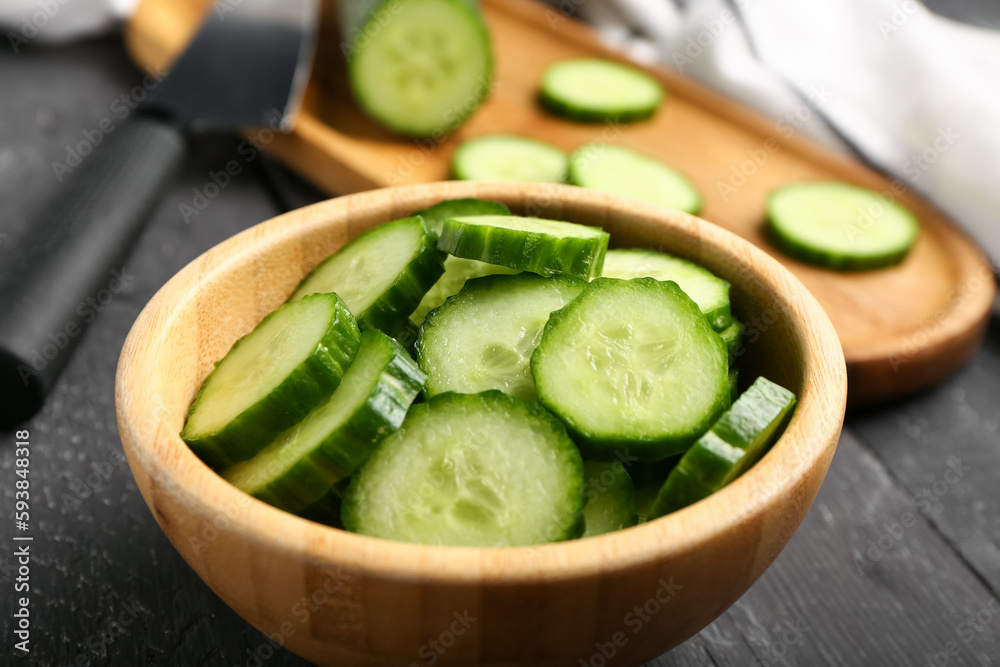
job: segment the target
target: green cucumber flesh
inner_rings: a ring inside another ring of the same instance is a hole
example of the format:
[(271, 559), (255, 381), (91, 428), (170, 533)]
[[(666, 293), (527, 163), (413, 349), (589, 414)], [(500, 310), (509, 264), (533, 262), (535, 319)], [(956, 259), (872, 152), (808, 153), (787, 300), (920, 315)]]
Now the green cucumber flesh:
[(873, 191), (842, 183), (828, 182), (810, 182), (786, 186), (774, 192), (768, 200), (767, 211), (772, 240), (787, 254), (804, 262), (835, 269), (860, 270), (880, 268), (901, 262), (915, 243), (919, 230), (917, 219), (909, 210)]
[(606, 277), (625, 279), (648, 277), (663, 281), (674, 281), (697, 304), (716, 331), (723, 332), (733, 324), (730, 303), (730, 284), (698, 264), (656, 251), (640, 249), (614, 249), (606, 252), (602, 275)]
[(792, 413), (796, 403), (795, 394), (761, 376), (734, 402), (732, 406), (684, 455), (664, 483), (651, 510), (651, 516), (658, 517), (679, 510), (704, 498), (727, 485), (752, 466), (779, 436)]
[(446, 200), (427, 208), (414, 212), (412, 216), (420, 216), (428, 230), (440, 236), (445, 221), (453, 217), (472, 215), (510, 215), (511, 211), (507, 206), (499, 202), (471, 198)]
[(609, 239), (609, 234), (599, 228), (565, 222), (518, 216), (464, 216), (450, 219), (446, 221), (438, 243), (439, 248), (453, 255), (508, 267), (516, 270), (533, 272), (545, 276), (560, 274), (589, 278), (600, 275)]
[(543, 182), (565, 183), (567, 168), (567, 155), (562, 150), (541, 141), (509, 135), (489, 135), (465, 141), (456, 151), (452, 160), (452, 173), (457, 180), (492, 181)]
[(744, 326), (737, 318), (733, 317), (730, 325), (718, 332), (720, 336), (726, 344), (730, 357), (730, 365), (734, 363), (741, 343)]
[(635, 501), (635, 491), (633, 482), (620, 461), (609, 462), (584, 461), (584, 491), (586, 502), (584, 510), (585, 530), (583, 537), (600, 535), (636, 525), (638, 518)]
[(657, 80), (638, 69), (607, 60), (589, 58), (562, 61), (550, 66), (543, 75), (539, 95), (542, 106), (556, 115), (581, 122), (602, 122), (607, 121), (628, 122), (644, 119), (653, 115), (663, 100), (664, 90)]
[(273, 442), (249, 460), (237, 464), (222, 473), (224, 478), (243, 491), (280, 509), (296, 514), (313, 505), (330, 493), (336, 483), (350, 475), (375, 449), (381, 440), (400, 426), (410, 405), (422, 387), (423, 375), (409, 356), (394, 340), (377, 330), (367, 330), (361, 334), (360, 349), (336, 391), (301, 421), (284, 432)]
[(335, 294), (322, 294), (284, 305), (265, 317), (252, 331), (237, 341), (203, 382), (192, 405), (181, 437), (207, 463), (216, 468), (251, 458), (282, 431), (296, 423), (335, 390), (359, 348), (359, 332), (355, 319), (343, 301)]
[(430, 396), (445, 392), (473, 393), (493, 389), (529, 399), (535, 397), (535, 388), (530, 369), (530, 358), (551, 312), (560, 309), (579, 294), (586, 284), (584, 280), (562, 276), (548, 279), (529, 272), (516, 275), (489, 276), (469, 281), (461, 291), (429, 314), (424, 321), (416, 347), (418, 361), (427, 378), (425, 393)]
[(540, 544), (579, 537), (583, 531), (583, 465), (579, 452), (561, 423), (537, 403), (493, 391), (476, 394), (442, 394), (413, 407), (399, 430), (386, 438), (353, 478), (343, 499), (342, 518), (346, 529), (369, 536), (419, 544), (482, 547), (499, 547)]
[(660, 489), (670, 473), (680, 460), (683, 455), (677, 455), (655, 462), (631, 462), (627, 469), (634, 485), (634, 496), (638, 523), (645, 523), (649, 518), (650, 510)]
[(631, 280), (599, 278), (589, 283), (580, 296), (550, 316), (530, 363), (539, 400), (563, 420), (574, 435), (584, 455), (594, 460), (610, 460), (626, 449), (641, 461), (656, 461), (684, 451), (729, 405), (728, 361), (726, 347), (696, 305), (676, 284), (643, 277)]
[(355, 315), (361, 328), (376, 328), (390, 335), (396, 334), (427, 292), (442, 275), (445, 255), (436, 248), (437, 236), (427, 229), (420, 217), (411, 217), (383, 224), (360, 235), (322, 262), (303, 280), (289, 300), (293, 301), (316, 292), (334, 292), (340, 296)]
[(737, 368), (731, 367), (728, 376), (729, 381), (731, 402), (735, 402), (737, 400), (739, 393), (739, 374)]

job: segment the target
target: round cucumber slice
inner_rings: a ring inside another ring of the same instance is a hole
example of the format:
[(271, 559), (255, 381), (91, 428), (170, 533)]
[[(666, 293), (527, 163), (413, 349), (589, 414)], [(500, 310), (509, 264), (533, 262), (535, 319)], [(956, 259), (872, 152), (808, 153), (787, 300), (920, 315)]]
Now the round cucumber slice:
[(575, 151), (569, 158), (568, 180), (571, 184), (612, 194), (630, 197), (696, 215), (702, 208), (702, 197), (693, 184), (681, 173), (661, 162), (645, 155), (623, 147), (603, 144), (587, 144)]
[(708, 496), (731, 482), (753, 465), (779, 436), (791, 415), (796, 403), (795, 394), (761, 376), (735, 402), (732, 406), (684, 455), (663, 484), (650, 511), (650, 518), (655, 518), (683, 508)]
[(449, 219), (445, 224), (438, 243), (439, 248), (453, 255), (547, 276), (562, 274), (586, 278), (600, 275), (610, 235), (599, 228), (565, 222), (518, 216), (468, 216)]
[(607, 60), (597, 59), (577, 59), (559, 62), (549, 67), (543, 75), (540, 90), (541, 105), (555, 115), (581, 122), (600, 122), (609, 121), (628, 122), (650, 118), (656, 111), (664, 98), (664, 90), (657, 80), (640, 70)]
[(425, 391), (429, 396), (450, 391), (468, 393), (497, 389), (513, 395), (531, 399), (535, 397), (535, 388), (529, 365), (531, 356), (551, 312), (561, 308), (578, 295), (586, 284), (584, 280), (567, 277), (545, 278), (529, 272), (512, 276), (489, 276), (469, 281), (463, 289), (425, 319), (416, 346), (418, 363), (427, 376)]
[(870, 190), (842, 183), (830, 182), (811, 182), (787, 186), (774, 192), (768, 200), (767, 211), (772, 239), (781, 250), (793, 257), (808, 263), (835, 269), (858, 270), (881, 268), (902, 262), (915, 242), (919, 231), (917, 219), (910, 211)]
[(639, 249), (616, 249), (606, 252), (602, 275), (606, 277), (625, 279), (650, 277), (663, 281), (674, 281), (700, 308), (716, 331), (722, 332), (732, 325), (732, 319), (729, 294), (730, 284), (697, 264), (656, 251)]
[(599, 278), (589, 283), (579, 297), (551, 315), (530, 363), (540, 401), (562, 419), (575, 436), (583, 454), (594, 460), (612, 460), (625, 451), (642, 461), (656, 461), (684, 451), (729, 405), (728, 360), (726, 346), (695, 304), (674, 282), (663, 282), (650, 278), (627, 280)]
[(382, 439), (400, 426), (410, 405), (422, 387), (423, 375), (409, 356), (395, 341), (379, 331), (369, 330), (361, 333), (360, 347), (354, 360), (337, 389), (328, 399), (315, 408), (299, 423), (287, 430), (250, 460), (239, 463), (223, 472), (223, 477), (241, 490), (280, 509), (297, 514), (315, 504), (329, 494), (336, 483), (350, 475), (371, 453)]
[(481, 137), (464, 142), (455, 152), (452, 163), (453, 174), (457, 180), (494, 181), (545, 182), (560, 183), (565, 182), (567, 167), (567, 154), (555, 147), (539, 141), (515, 136), (494, 135)]
[(638, 520), (635, 501), (635, 491), (633, 482), (620, 461), (609, 462), (587, 461), (584, 464), (584, 490), (586, 501), (584, 512), (586, 528), (583, 537), (594, 536), (611, 532), (635, 525)]
[(360, 235), (321, 263), (302, 281), (290, 298), (292, 302), (312, 293), (333, 292), (340, 296), (355, 315), (362, 328), (376, 328), (390, 335), (397, 334), (426, 293), (443, 274), (445, 254), (436, 249), (437, 237), (427, 229), (420, 217), (411, 217), (383, 224)]
[(336, 294), (318, 294), (280, 307), (268, 315), (249, 333), (237, 341), (203, 382), (192, 405), (181, 438), (207, 463), (216, 468), (248, 459), (269, 443), (282, 431), (298, 422), (338, 386), (359, 347), (359, 332), (354, 316)]
[(583, 530), (583, 467), (581, 457), (562, 424), (537, 403), (491, 391), (478, 394), (443, 394), (414, 406), (398, 431), (386, 438), (354, 477), (343, 499), (342, 518), (347, 530), (385, 539), (432, 545), (499, 547), (538, 544), (580, 537)]

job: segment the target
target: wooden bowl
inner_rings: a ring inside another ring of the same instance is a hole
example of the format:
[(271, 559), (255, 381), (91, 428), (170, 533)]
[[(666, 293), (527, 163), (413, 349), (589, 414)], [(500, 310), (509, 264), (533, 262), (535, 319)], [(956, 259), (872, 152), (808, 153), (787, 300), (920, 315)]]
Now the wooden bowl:
[[(197, 258), (170, 280), (144, 308), (125, 342), (117, 371), (116, 404), (121, 438), (135, 479), (158, 524), (197, 574), (242, 617), (283, 646), (320, 665), (581, 665), (640, 665), (691, 637), (735, 602), (774, 560), (803, 519), (825, 476), (841, 430), (846, 397), (845, 362), (831, 322), (802, 284), (776, 261), (731, 233), (696, 218), (655, 206), (569, 186), (447, 182), (372, 191), (331, 200), (280, 216), (237, 235)], [(732, 282), (733, 308), (746, 323), (746, 351), (740, 362), (744, 383), (761, 373), (796, 392), (800, 403), (784, 435), (758, 464), (728, 487), (695, 505), (653, 522), (599, 537), (543, 546), (496, 549), (426, 547), (360, 536), (300, 519), (241, 493), (203, 464), (178, 437), (188, 408), (203, 378), (234, 342), (287, 297), (305, 273), (344, 243), (371, 227), (448, 198), (475, 197), (503, 201), (516, 212), (602, 226), (612, 234), (612, 246), (655, 247), (698, 262)]]

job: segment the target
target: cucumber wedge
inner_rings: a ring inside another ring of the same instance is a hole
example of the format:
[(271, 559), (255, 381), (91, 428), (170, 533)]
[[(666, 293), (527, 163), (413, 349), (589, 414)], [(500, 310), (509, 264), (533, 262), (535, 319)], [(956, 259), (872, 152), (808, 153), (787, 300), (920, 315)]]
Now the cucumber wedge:
[(530, 369), (530, 358), (551, 312), (560, 309), (579, 294), (586, 284), (585, 280), (563, 276), (548, 279), (529, 272), (511, 276), (489, 276), (469, 281), (461, 291), (427, 316), (416, 345), (417, 360), (427, 379), (425, 392), (429, 397), (444, 392), (475, 393), (491, 389), (497, 389), (513, 395), (531, 399), (535, 397), (535, 388)]
[(217, 468), (250, 458), (269, 443), (282, 431), (298, 422), (314, 407), (329, 396), (339, 384), (359, 348), (359, 332), (354, 316), (336, 294), (319, 294), (282, 306), (267, 316), (249, 333), (236, 342), (203, 382), (191, 407), (181, 436), (198, 456), (212, 467)]
[(465, 121), (488, 96), (492, 85), (493, 59), (489, 33), (475, 0), (349, 0), (338, 3), (351, 88), (359, 105), (368, 115), (395, 132), (409, 136), (439, 138)]
[(560, 149), (540, 141), (508, 135), (491, 135), (468, 140), (457, 149), (453, 157), (452, 170), (455, 178), (459, 180), (540, 182), (565, 183), (567, 168), (567, 155)]
[(392, 339), (375, 329), (362, 332), (358, 353), (339, 386), (332, 395), (250, 460), (239, 463), (223, 472), (223, 477), (243, 491), (278, 508), (294, 513), (302, 512), (328, 495), (337, 482), (349, 476), (371, 453), (385, 436), (399, 428), (410, 405), (422, 387), (423, 375), (405, 351)]
[(663, 88), (656, 79), (641, 71), (612, 61), (599, 59), (576, 59), (559, 62), (549, 67), (543, 75), (539, 96), (542, 106), (552, 113), (562, 117), (581, 122), (602, 122), (607, 121), (628, 122), (650, 118), (660, 105), (664, 96)]
[(708, 496), (731, 482), (753, 465), (779, 436), (791, 415), (796, 402), (794, 394), (761, 376), (741, 395), (727, 412), (690, 448), (667, 478), (650, 511), (652, 519), (683, 508)]
[(742, 340), (742, 336), (744, 324), (733, 316), (731, 325), (718, 332), (720, 336), (726, 344), (730, 357), (730, 365), (735, 361), (737, 351)]
[(584, 465), (584, 490), (586, 501), (584, 512), (585, 520), (585, 531), (583, 537), (594, 536), (611, 532), (635, 525), (638, 520), (635, 502), (635, 491), (632, 480), (620, 461), (608, 462), (586, 461)]
[(681, 173), (659, 161), (624, 147), (596, 143), (582, 146), (569, 157), (568, 180), (571, 184), (612, 194), (630, 197), (697, 215), (703, 206), (702, 196), (692, 183)]
[(612, 460), (624, 450), (641, 461), (657, 461), (686, 450), (729, 406), (728, 358), (724, 342), (712, 329), (696, 304), (675, 283), (646, 278), (626, 280), (599, 278), (589, 283), (579, 297), (551, 315), (530, 363), (540, 401), (564, 421), (586, 457), (596, 460)]
[(583, 467), (580, 455), (562, 424), (537, 403), (493, 391), (476, 394), (442, 394), (413, 407), (400, 429), (385, 439), (363, 467), (355, 474), (343, 499), (342, 520), (347, 530), (384, 539), (432, 545), (499, 547), (538, 544), (580, 537), (583, 530)]
[(547, 276), (562, 274), (586, 278), (600, 275), (610, 235), (599, 228), (564, 222), (517, 216), (468, 216), (449, 219), (445, 224), (438, 243), (439, 248), (453, 255)]
[(842, 183), (828, 182), (812, 182), (787, 186), (774, 192), (769, 199), (767, 209), (772, 240), (785, 253), (804, 262), (835, 269), (854, 270), (875, 269), (899, 263), (904, 259), (915, 242), (919, 231), (917, 219), (910, 211), (872, 191)]
[(397, 334), (426, 293), (443, 274), (445, 254), (436, 249), (437, 236), (428, 230), (420, 217), (411, 217), (387, 223), (363, 233), (318, 265), (299, 285), (290, 298), (292, 302), (314, 292), (336, 292), (355, 315), (361, 328), (376, 328), (390, 335)]
[(602, 275), (611, 278), (629, 279), (641, 277), (650, 277), (663, 281), (674, 281), (697, 304), (715, 330), (722, 333), (733, 324), (730, 303), (730, 284), (699, 265), (676, 257), (655, 251), (639, 249), (616, 249), (606, 252)]
[(428, 230), (440, 236), (445, 221), (453, 217), (472, 215), (510, 215), (511, 211), (507, 206), (499, 202), (482, 200), (473, 198), (462, 198), (464, 199), (445, 200), (426, 209), (414, 212), (413, 216), (420, 216)]

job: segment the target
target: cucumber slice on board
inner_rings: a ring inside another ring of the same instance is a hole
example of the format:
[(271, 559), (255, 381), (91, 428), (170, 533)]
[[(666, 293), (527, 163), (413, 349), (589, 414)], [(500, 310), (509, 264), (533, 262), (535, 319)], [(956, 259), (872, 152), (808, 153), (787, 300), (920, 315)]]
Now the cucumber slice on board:
[(551, 315), (530, 363), (540, 401), (564, 421), (586, 457), (597, 460), (612, 460), (624, 450), (641, 461), (657, 461), (686, 450), (729, 406), (728, 357), (724, 342), (712, 329), (696, 304), (675, 283), (646, 278), (627, 280), (599, 278), (589, 283), (579, 297)]
[(459, 180), (540, 182), (565, 183), (567, 169), (567, 155), (562, 150), (540, 141), (521, 137), (505, 135), (489, 135), (465, 141), (456, 151), (452, 160), (452, 169), (454, 177)]
[(700, 308), (716, 331), (725, 331), (733, 322), (730, 304), (730, 284), (699, 265), (679, 258), (652, 250), (636, 249), (613, 249), (606, 253), (602, 276), (624, 279), (651, 277), (663, 281), (674, 281)]
[(542, 106), (552, 113), (562, 117), (581, 122), (602, 122), (606, 121), (629, 122), (649, 118), (656, 112), (664, 97), (664, 89), (656, 79), (641, 71), (612, 61), (600, 59), (576, 59), (558, 62), (547, 69), (542, 78), (539, 97)]
[(469, 281), (461, 291), (428, 315), (423, 324), (416, 348), (418, 363), (427, 376), (425, 391), (428, 396), (446, 392), (473, 393), (494, 389), (525, 398), (535, 399), (535, 388), (530, 369), (530, 358), (551, 312), (560, 309), (579, 294), (586, 284), (585, 280), (563, 276), (549, 279), (529, 272), (512, 276), (489, 276)]
[(382, 439), (400, 427), (410, 405), (421, 389), (424, 377), (407, 353), (394, 341), (379, 330), (362, 331), (358, 354), (335, 392), (297, 424), (286, 431), (250, 460), (239, 463), (223, 472), (222, 476), (241, 490), (276, 507), (294, 513), (302, 512), (327, 496), (337, 482), (349, 476), (371, 453)]
[(727, 412), (687, 451), (661, 488), (650, 512), (653, 518), (678, 510), (706, 497), (728, 484), (752, 466), (778, 437), (791, 415), (796, 402), (794, 394), (761, 376), (741, 395)]
[(600, 275), (610, 235), (599, 228), (565, 222), (518, 216), (468, 216), (449, 219), (445, 224), (438, 243), (439, 248), (453, 255), (547, 276), (562, 274), (586, 278)]
[(626, 148), (601, 143), (584, 145), (570, 155), (567, 181), (571, 184), (618, 195), (626, 196), (697, 215), (703, 204), (701, 195), (692, 183), (681, 173), (658, 160)]
[(584, 537), (600, 535), (636, 525), (638, 518), (636, 511), (634, 483), (620, 461), (608, 462), (584, 461), (584, 493), (587, 501), (584, 509), (585, 523)]
[(342, 516), (345, 527), (354, 532), (391, 540), (434, 545), (497, 547), (540, 544), (579, 537), (583, 530), (583, 465), (579, 452), (561, 423), (537, 403), (493, 391), (476, 394), (442, 394), (413, 407), (400, 429), (385, 439), (363, 467), (354, 476), (343, 499)]
[(411, 217), (383, 224), (360, 235), (321, 263), (304, 278), (290, 298), (292, 302), (314, 292), (336, 292), (355, 315), (361, 328), (377, 328), (390, 335), (396, 334), (427, 292), (442, 275), (445, 255), (436, 248), (437, 236), (427, 229), (420, 217)]
[(507, 206), (499, 202), (483, 200), (472, 198), (464, 198), (460, 199), (446, 200), (425, 209), (415, 212), (411, 215), (422, 217), (426, 228), (436, 234), (440, 235), (445, 221), (449, 218), (470, 215), (510, 215), (511, 211)]
[(347, 69), (352, 91), (361, 108), (371, 117), (393, 131), (413, 137), (438, 137), (462, 124), (488, 96), (492, 85), (493, 59), (489, 33), (475, 0), (351, 0), (338, 3), (344, 45), (348, 46)]
[(910, 211), (870, 190), (837, 182), (811, 182), (786, 186), (774, 192), (768, 200), (767, 212), (772, 240), (785, 253), (804, 262), (835, 269), (854, 270), (874, 269), (896, 264), (903, 260), (915, 242), (919, 231), (917, 219)]
[(181, 436), (201, 459), (216, 469), (252, 457), (282, 431), (298, 422), (314, 407), (327, 398), (339, 384), (359, 348), (359, 331), (354, 316), (336, 294), (319, 294), (282, 306), (268, 315), (249, 333), (237, 341), (203, 382), (191, 407)]

